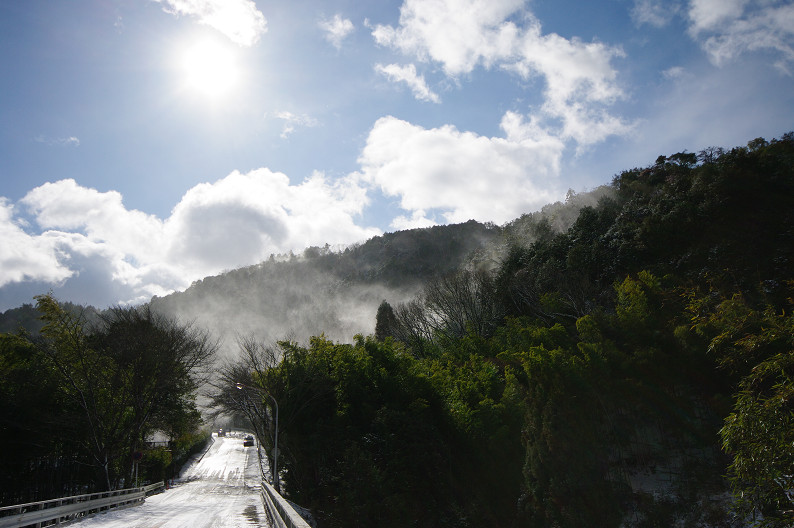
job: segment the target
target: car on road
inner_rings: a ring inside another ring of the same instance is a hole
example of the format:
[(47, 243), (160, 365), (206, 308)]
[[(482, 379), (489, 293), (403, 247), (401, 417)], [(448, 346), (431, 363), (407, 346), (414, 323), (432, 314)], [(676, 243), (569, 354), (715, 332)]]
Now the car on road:
[(245, 447), (249, 447), (254, 445), (254, 440), (253, 436), (249, 435), (245, 437), (243, 444)]

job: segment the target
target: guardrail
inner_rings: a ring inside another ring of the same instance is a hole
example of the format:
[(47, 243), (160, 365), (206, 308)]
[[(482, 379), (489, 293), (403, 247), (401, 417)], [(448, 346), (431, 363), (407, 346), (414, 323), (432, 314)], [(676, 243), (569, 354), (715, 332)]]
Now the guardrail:
[(160, 482), (143, 487), (81, 495), (4, 507), (0, 508), (0, 528), (20, 528), (26, 526), (33, 526), (40, 527), (45, 523), (58, 525), (62, 522), (72, 520), (78, 517), (116, 507), (137, 505), (144, 502), (146, 495), (156, 490), (164, 487), (164, 483)]
[(280, 494), (267, 482), (263, 479), (261, 495), (263, 502), (269, 513), (274, 526), (277, 528), (311, 528), (310, 526)]
[(257, 455), (259, 460), (259, 464), (261, 481), (261, 499), (273, 526), (276, 528), (313, 528), (297, 512), (290, 503), (279, 494), (267, 480), (263, 459), (259, 444), (257, 444)]

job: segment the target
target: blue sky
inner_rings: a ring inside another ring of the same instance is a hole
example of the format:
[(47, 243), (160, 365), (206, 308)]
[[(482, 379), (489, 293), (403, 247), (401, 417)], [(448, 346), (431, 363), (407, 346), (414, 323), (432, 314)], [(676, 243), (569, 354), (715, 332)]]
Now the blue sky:
[(569, 189), (581, 192), (609, 182), (620, 170), (652, 164), (659, 154), (742, 145), (756, 137), (777, 138), (794, 127), (794, 4), (776, 0), (614, 0), (610, 1), (432, 0), (289, 0), (0, 0), (0, 311), (33, 300), (31, 296), (51, 290), (61, 299), (98, 306), (142, 301), (187, 287), (194, 280), (312, 245), (346, 245), (388, 231), (475, 219), (500, 224), (563, 198)]

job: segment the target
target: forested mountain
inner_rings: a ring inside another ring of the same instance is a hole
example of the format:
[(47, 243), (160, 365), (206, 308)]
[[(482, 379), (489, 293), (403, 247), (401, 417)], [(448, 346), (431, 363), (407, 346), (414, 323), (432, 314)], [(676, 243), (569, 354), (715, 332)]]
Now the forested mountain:
[[(22, 306), (10, 309), (0, 314), (0, 333), (15, 333), (22, 330), (34, 335), (39, 333), (45, 324), (41, 319), (41, 314), (33, 304), (23, 304)], [(101, 321), (100, 311), (92, 306), (81, 306), (68, 302), (60, 302), (64, 310), (73, 315), (82, 317), (90, 324), (97, 324)]]
[[(340, 250), (329, 247), (309, 247), (300, 255), (271, 256), (267, 261), (198, 281), (185, 291), (151, 300), (154, 309), (181, 319), (194, 321), (233, 343), (236, 334), (253, 335), (272, 341), (288, 336), (299, 341), (306, 341), (310, 336), (323, 334), (333, 340), (350, 340), (354, 334), (368, 334), (374, 331), (376, 310), (383, 300), (396, 304), (412, 299), (427, 282), (467, 266), (493, 268), (497, 264), (506, 245), (502, 227), (471, 221), (464, 223), (388, 233)], [(526, 242), (532, 235), (525, 225), (543, 219), (549, 232), (559, 232), (568, 228), (575, 220), (581, 208), (594, 205), (612, 191), (607, 186), (587, 193), (576, 194), (571, 191), (565, 203), (549, 204), (540, 211), (516, 220), (510, 228), (509, 237), (519, 237)]]
[[(290, 496), (317, 513), (321, 526), (529, 526), (533, 527), (632, 526), (747, 526), (752, 519), (780, 527), (794, 525), (794, 291), (794, 135), (775, 140), (754, 139), (746, 147), (660, 156), (653, 165), (621, 172), (595, 207), (585, 207), (570, 227), (559, 233), (543, 215), (529, 215), (507, 225), (482, 254), (502, 255), (495, 266), (477, 266), (474, 260), (454, 273), (430, 279), (410, 302), (379, 305), (375, 334), (346, 344), (315, 337), (306, 345), (286, 340), (273, 347), (254, 347), (222, 372), (223, 379), (258, 384), (279, 400), (283, 478)], [(214, 400), (235, 410), (223, 389)]]
[[(300, 254), (274, 255), (259, 264), (229, 271), (197, 281), (184, 291), (152, 299), (150, 305), (161, 313), (201, 325), (234, 346), (235, 336), (253, 334), (263, 339), (275, 340), (288, 336), (303, 341), (314, 335), (323, 334), (331, 339), (348, 340), (357, 333), (373, 333), (377, 308), (383, 300), (396, 304), (413, 298), (430, 279), (446, 275), (466, 266), (493, 268), (500, 261), (510, 239), (517, 238), (526, 243), (536, 237), (535, 226), (542, 218), (545, 232), (563, 232), (574, 222), (583, 207), (592, 206), (613, 190), (604, 186), (591, 191), (577, 194), (570, 190), (566, 201), (547, 205), (539, 212), (524, 215), (510, 224), (506, 237), (504, 228), (471, 220), (465, 223), (393, 232), (341, 249), (330, 247), (309, 247)], [(15, 332), (21, 327), (35, 335), (43, 325), (34, 306), (27, 304), (0, 314), (0, 332)], [(87, 306), (82, 313), (96, 323), (98, 310)], [(82, 309), (67, 302), (63, 306), (74, 313)]]
[(155, 310), (198, 323), (233, 343), (236, 334), (253, 334), (270, 341), (288, 336), (301, 340), (323, 333), (333, 339), (350, 339), (355, 333), (371, 333), (378, 304), (384, 299), (404, 300), (411, 297), (433, 275), (453, 272), (470, 253), (486, 244), (498, 235), (498, 229), (471, 221), (464, 224), (393, 233), (373, 238), (362, 244), (339, 251), (315, 247), (306, 249), (302, 255), (273, 256), (260, 264), (239, 269), (198, 281), (185, 291), (152, 300), (151, 305)]

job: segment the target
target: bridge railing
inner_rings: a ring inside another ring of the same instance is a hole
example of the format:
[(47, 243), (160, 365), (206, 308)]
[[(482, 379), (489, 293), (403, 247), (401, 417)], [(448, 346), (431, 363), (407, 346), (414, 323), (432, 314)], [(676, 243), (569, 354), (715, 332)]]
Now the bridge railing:
[(280, 495), (268, 481), (266, 476), (268, 472), (265, 468), (266, 462), (260, 450), (261, 446), (257, 445), (257, 453), (259, 460), (259, 464), (262, 487), (261, 496), (263, 504), (275, 528), (311, 528), (311, 526), (301, 517), (290, 503)]
[(267, 482), (263, 479), (261, 493), (263, 502), (273, 522), (274, 528), (311, 528), (309, 524), (298, 514), (289, 502), (285, 499)]
[(0, 528), (20, 528), (26, 526), (34, 526), (39, 527), (46, 523), (58, 525), (62, 522), (68, 521), (88, 514), (116, 507), (131, 506), (144, 502), (146, 495), (165, 486), (162, 481), (145, 487), (134, 488), (80, 495), (4, 507), (0, 507)]

